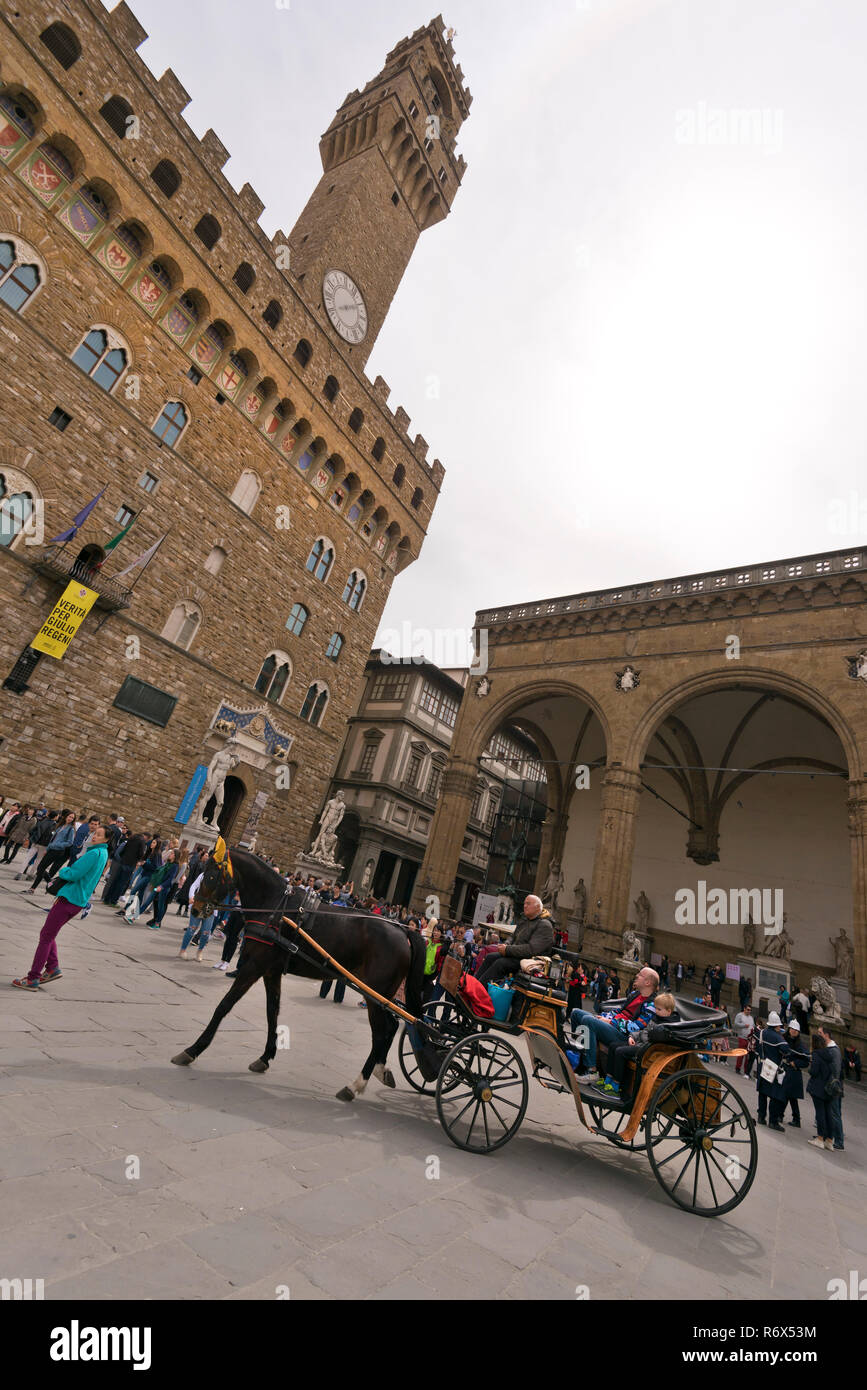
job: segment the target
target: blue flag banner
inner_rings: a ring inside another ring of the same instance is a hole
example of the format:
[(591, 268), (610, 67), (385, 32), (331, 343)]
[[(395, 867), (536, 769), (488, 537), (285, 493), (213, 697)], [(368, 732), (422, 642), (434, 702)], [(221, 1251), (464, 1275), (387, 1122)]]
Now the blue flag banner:
[(186, 825), (190, 818), (205, 784), (207, 773), (207, 765), (199, 764), (196, 768), (174, 818), (175, 823)]
[(103, 488), (75, 517), (70, 528), (62, 532), (56, 537), (51, 539), (47, 544), (57, 544), (64, 543), (72, 539), (78, 530), (85, 522), (107, 489)]

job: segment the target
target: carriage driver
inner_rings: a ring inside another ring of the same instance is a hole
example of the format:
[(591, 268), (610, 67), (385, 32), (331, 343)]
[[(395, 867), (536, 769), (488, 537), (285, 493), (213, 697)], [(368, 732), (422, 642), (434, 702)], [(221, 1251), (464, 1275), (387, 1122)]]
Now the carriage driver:
[(525, 900), (523, 914), (509, 943), (500, 945), (497, 952), (492, 952), (485, 960), (481, 967), (477, 978), (484, 984), (495, 982), (507, 975), (512, 975), (518, 970), (520, 961), (538, 955), (550, 955), (555, 943), (553, 919), (539, 897), (530, 894)]

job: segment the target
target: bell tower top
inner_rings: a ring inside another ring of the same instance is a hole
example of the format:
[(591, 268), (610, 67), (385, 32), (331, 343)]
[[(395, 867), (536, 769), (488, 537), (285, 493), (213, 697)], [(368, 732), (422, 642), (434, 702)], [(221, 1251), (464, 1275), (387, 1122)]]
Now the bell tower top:
[(447, 217), (467, 166), (454, 147), (473, 100), (454, 57), (453, 36), (439, 16), (397, 45), (388, 55), (383, 69), (361, 90), (348, 95), (319, 143), (324, 174), (289, 237), (291, 269), (307, 302), (339, 344), (361, 369), (366, 362), (421, 232)]

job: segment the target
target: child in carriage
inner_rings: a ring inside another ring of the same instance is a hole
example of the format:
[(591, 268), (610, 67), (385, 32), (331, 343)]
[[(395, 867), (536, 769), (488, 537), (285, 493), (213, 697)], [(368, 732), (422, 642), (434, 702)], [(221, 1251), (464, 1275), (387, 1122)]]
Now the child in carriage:
[(605, 1078), (596, 1082), (594, 1088), (606, 1094), (627, 1100), (631, 1098), (622, 1093), (625, 1071), (634, 1047), (661, 1039), (664, 1034), (660, 1025), (679, 1021), (674, 997), (669, 993), (661, 993), (649, 1007), (650, 1020), (642, 1030), (630, 1034), (628, 1040), (608, 1048)]

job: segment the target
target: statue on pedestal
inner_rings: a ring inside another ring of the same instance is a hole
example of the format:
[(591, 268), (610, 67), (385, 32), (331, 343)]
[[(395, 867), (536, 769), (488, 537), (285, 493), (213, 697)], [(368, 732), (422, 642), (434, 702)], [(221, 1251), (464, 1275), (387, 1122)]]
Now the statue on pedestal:
[(743, 926), (743, 954), (748, 957), (752, 958), (755, 954), (756, 942), (756, 935), (755, 926), (752, 919), (751, 912), (748, 917), (748, 921)]
[(224, 789), (226, 778), (241, 761), (240, 757), (235, 750), (236, 744), (231, 740), (214, 754), (209, 764), (198, 813), (198, 822), (202, 827), (208, 824), (204, 819), (204, 812), (211, 798), (216, 800), (210, 824), (212, 828), (217, 826), (219, 816), (224, 804)]
[(311, 847), (310, 856), (318, 859), (327, 864), (336, 864), (335, 856), (337, 847), (337, 829), (343, 818), (346, 809), (342, 790), (338, 790), (334, 798), (327, 802), (319, 820), (319, 832)]
[(818, 1022), (846, 1025), (834, 989), (824, 977), (814, 977), (811, 981), (810, 990), (816, 997), (813, 1009), (813, 1018)]
[(835, 938), (829, 938), (830, 943), (834, 949), (835, 955), (835, 972), (837, 976), (850, 982), (854, 975), (854, 946), (845, 929), (841, 928), (839, 935)]
[(772, 935), (767, 939), (764, 954), (767, 958), (784, 960), (791, 963), (791, 948), (794, 943), (786, 928), (787, 914), (783, 914), (783, 924), (780, 932)]
[(582, 876), (573, 890), (575, 901), (574, 914), (579, 923), (583, 922), (586, 918), (587, 900), (587, 891)]
[(549, 907), (552, 912), (556, 911), (558, 897), (564, 887), (564, 880), (559, 861), (551, 860), (547, 877), (541, 893), (542, 903)]
[(630, 961), (638, 961), (640, 957), (641, 945), (639, 938), (628, 924), (622, 933), (623, 953), (623, 959)]
[(638, 930), (641, 935), (646, 935), (649, 929), (649, 925), (651, 909), (651, 903), (643, 889), (634, 903), (637, 914), (637, 924)]

